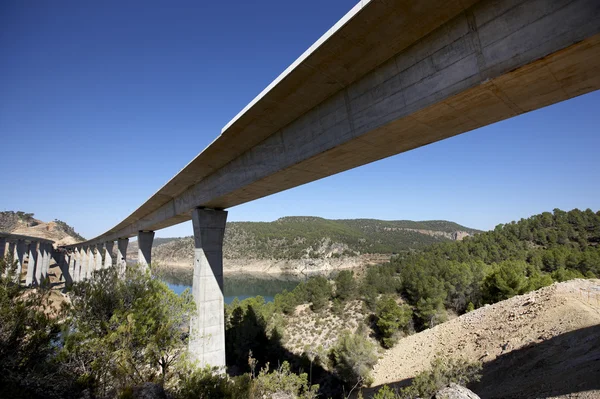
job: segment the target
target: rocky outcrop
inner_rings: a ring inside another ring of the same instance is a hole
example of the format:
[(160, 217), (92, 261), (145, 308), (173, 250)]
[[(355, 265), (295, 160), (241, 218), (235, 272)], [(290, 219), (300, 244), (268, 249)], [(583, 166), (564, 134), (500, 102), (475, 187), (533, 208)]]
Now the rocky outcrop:
[(446, 387), (438, 391), (433, 397), (433, 399), (480, 399), (480, 397), (473, 392), (467, 388), (453, 383), (451, 383)]

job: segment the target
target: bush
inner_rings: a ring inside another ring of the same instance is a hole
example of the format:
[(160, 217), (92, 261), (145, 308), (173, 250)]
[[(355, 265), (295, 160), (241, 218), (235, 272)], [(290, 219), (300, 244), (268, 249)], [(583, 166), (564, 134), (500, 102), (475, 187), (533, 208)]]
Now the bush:
[(432, 397), (434, 393), (451, 383), (455, 383), (463, 386), (472, 381), (480, 381), (481, 362), (473, 362), (463, 359), (453, 359), (445, 360), (437, 356), (432, 362), (429, 370), (421, 372), (415, 376), (410, 386), (401, 390), (400, 397), (405, 399), (424, 398), (428, 398)]
[(181, 368), (177, 374), (179, 381), (176, 388), (173, 393), (175, 399), (229, 399), (246, 398), (250, 397), (251, 385), (250, 375), (246, 374), (238, 377), (228, 377), (227, 375), (218, 373), (218, 370), (207, 368), (203, 369), (185, 368)]
[(522, 294), (528, 291), (528, 283), (526, 275), (526, 271), (527, 265), (522, 261), (504, 261), (497, 265), (492, 272), (485, 279), (483, 285), (483, 292), (484, 298), (487, 303), (494, 303), (509, 298), (513, 296)]
[(317, 397), (318, 385), (309, 385), (307, 373), (303, 373), (299, 375), (292, 373), (288, 362), (284, 361), (280, 367), (269, 374), (269, 365), (262, 369), (257, 377), (253, 382), (252, 389), (252, 398), (268, 398), (281, 397), (303, 399), (313, 399)]
[(330, 357), (336, 372), (343, 381), (352, 386), (358, 383), (370, 385), (371, 381), (370, 371), (377, 361), (377, 356), (374, 345), (361, 333), (353, 334), (348, 331), (343, 331), (335, 345), (331, 348)]
[(357, 284), (354, 278), (354, 271), (343, 270), (335, 277), (336, 297), (343, 301), (353, 299), (356, 295)]
[(78, 392), (74, 387), (74, 377), (63, 373), (56, 363), (57, 354), (59, 350), (60, 326), (55, 319), (56, 313), (44, 312), (44, 306), (49, 302), (49, 291), (40, 289), (26, 293), (14, 282), (16, 264), (9, 253), (7, 259), (0, 259), (0, 397), (13, 398), (62, 398), (67, 391), (76, 396)]
[(128, 267), (125, 277), (120, 278), (116, 268), (103, 269), (95, 272), (93, 279), (74, 284), (71, 297), (72, 306), (63, 332), (65, 341), (61, 356), (62, 363), (75, 375), (80, 375), (79, 382), (101, 395), (116, 394), (144, 381), (159, 381), (164, 384), (172, 378), (172, 366), (177, 363), (187, 348), (187, 335), (183, 329), (195, 307), (189, 290), (180, 296), (171, 291), (165, 283), (152, 278), (150, 274), (135, 267)]
[(321, 276), (315, 276), (317, 277), (312, 277), (306, 282), (305, 287), (308, 301), (312, 304), (311, 306), (314, 311), (318, 311), (324, 308), (328, 302), (332, 295), (332, 291), (331, 286), (329, 282), (325, 277)]
[(412, 311), (409, 306), (405, 305), (399, 306), (393, 297), (386, 295), (377, 302), (375, 315), (376, 317), (376, 324), (379, 330), (382, 339), (383, 347), (390, 348), (396, 341), (395, 336), (398, 331), (403, 330), (406, 332), (411, 321), (412, 315)]
[(383, 387), (379, 389), (375, 395), (374, 394), (373, 399), (396, 399), (397, 397), (396, 393), (389, 387), (389, 386), (385, 385)]

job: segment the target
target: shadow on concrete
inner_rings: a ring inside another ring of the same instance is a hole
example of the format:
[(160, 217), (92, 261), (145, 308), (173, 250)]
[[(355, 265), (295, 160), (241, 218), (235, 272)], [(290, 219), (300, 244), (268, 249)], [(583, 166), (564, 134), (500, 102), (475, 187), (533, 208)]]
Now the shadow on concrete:
[[(546, 397), (573, 394), (593, 390), (600, 390), (600, 324), (566, 333), (541, 342), (531, 344), (520, 349), (506, 353), (483, 365), (481, 381), (467, 386), (483, 399), (500, 399)], [(411, 378), (389, 384), (395, 390), (411, 384)], [(378, 386), (363, 390), (364, 397), (369, 398), (382, 387)]]
[(250, 371), (249, 360), (249, 353), (252, 352), (252, 356), (257, 362), (254, 373), (258, 375), (259, 371), (269, 362), (270, 370), (274, 370), (285, 361), (289, 362), (292, 370), (296, 373), (306, 373), (309, 377), (309, 382), (320, 385), (319, 390), (320, 397), (342, 398), (343, 388), (343, 383), (333, 374), (324, 369), (319, 363), (327, 361), (317, 358), (312, 360), (307, 356), (299, 356), (289, 351), (282, 345), (281, 337), (276, 330), (267, 335), (266, 322), (251, 305), (246, 311), (239, 307), (235, 308), (226, 327), (226, 354), (227, 372), (231, 375), (239, 375)]

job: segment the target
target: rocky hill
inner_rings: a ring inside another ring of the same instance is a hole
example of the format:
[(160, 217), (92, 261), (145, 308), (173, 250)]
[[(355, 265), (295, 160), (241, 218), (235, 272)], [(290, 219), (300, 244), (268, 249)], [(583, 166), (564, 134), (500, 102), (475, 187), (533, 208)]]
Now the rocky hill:
[(75, 231), (73, 227), (62, 221), (56, 220), (49, 222), (44, 222), (35, 218), (33, 213), (27, 213), (20, 211), (4, 211), (0, 213), (0, 231), (9, 233), (18, 234), (48, 239), (55, 241), (57, 245), (69, 245), (85, 239)]
[[(600, 397), (600, 311), (600, 279), (587, 280), (573, 280), (553, 285), (481, 308), (422, 332), (403, 338), (392, 348), (386, 351), (374, 369), (374, 388), (382, 385), (403, 386), (419, 372), (427, 369), (434, 356), (449, 358), (463, 357), (472, 361), (481, 360), (484, 366), (481, 381), (469, 387), (483, 398), (596, 398)], [(364, 397), (370, 397), (366, 391)]]
[[(371, 219), (330, 220), (316, 217), (285, 217), (272, 222), (231, 222), (227, 224), (224, 246), (224, 266), (226, 271), (299, 274), (307, 272), (323, 272), (345, 268), (351, 268), (380, 261), (380, 254), (385, 254), (383, 260), (388, 260), (390, 254), (420, 249), (431, 244), (462, 239), (479, 231), (446, 221), (387, 221)], [(193, 259), (193, 237), (175, 238), (155, 242), (153, 253), (153, 262), (164, 264), (191, 267)], [(134, 255), (137, 247), (132, 243), (131, 249)]]

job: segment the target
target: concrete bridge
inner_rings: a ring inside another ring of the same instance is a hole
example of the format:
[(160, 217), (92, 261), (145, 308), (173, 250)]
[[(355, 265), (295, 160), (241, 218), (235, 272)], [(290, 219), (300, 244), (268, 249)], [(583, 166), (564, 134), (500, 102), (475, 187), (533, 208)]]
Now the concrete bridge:
[(0, 232), (0, 259), (6, 259), (11, 260), (17, 263), (16, 276), (19, 284), (23, 284), (22, 275), (25, 269), (26, 273), (24, 284), (27, 286), (40, 286), (47, 276), (53, 251), (53, 245), (54, 241), (35, 237)]
[(199, 310), (192, 323), (191, 353), (203, 364), (225, 365), (223, 310), (222, 243), (227, 213), (224, 209), (300, 185), (589, 92), (600, 88), (600, 0), (362, 0), (229, 122), (213, 142), (155, 194), (119, 224), (96, 238), (66, 248), (76, 263), (85, 264), (87, 273), (102, 264), (110, 264), (114, 242), (118, 241), (116, 259), (118, 266), (124, 268), (128, 237), (138, 236), (140, 264), (149, 265), (154, 231), (192, 219), (195, 239), (195, 255), (193, 292)]

